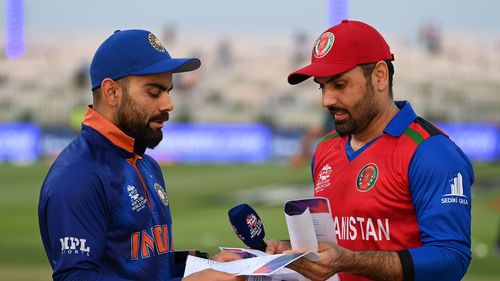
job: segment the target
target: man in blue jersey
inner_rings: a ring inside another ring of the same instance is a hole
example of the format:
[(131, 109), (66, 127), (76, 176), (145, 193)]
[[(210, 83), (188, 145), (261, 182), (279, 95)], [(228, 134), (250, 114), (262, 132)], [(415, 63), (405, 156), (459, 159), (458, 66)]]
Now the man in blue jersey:
[[(291, 84), (297, 84), (311, 77), (319, 86), (322, 97), (322, 105), (329, 110), (335, 124), (335, 130), (323, 138), (317, 146), (312, 165), (315, 196), (328, 198), (331, 203), (332, 218), (338, 243), (323, 243), (318, 245), (320, 260), (315, 262), (302, 259), (290, 266), (296, 270), (312, 280), (324, 280), (337, 273), (342, 281), (390, 280), (460, 280), (466, 272), (470, 262), (471, 191), (474, 175), (471, 163), (465, 155), (443, 132), (416, 114), (408, 101), (394, 101), (392, 87), (394, 68), (392, 62), (394, 58), (386, 41), (376, 29), (359, 21), (345, 20), (321, 33), (313, 48), (310, 64), (290, 74), (287, 81)], [(289, 243), (273, 240), (268, 243), (268, 253), (279, 253), (290, 248)]]
[[(182, 272), (177, 273), (172, 238), (172, 223), (166, 186), (160, 167), (156, 161), (144, 153), (146, 148), (154, 148), (162, 139), (162, 127), (174, 107), (169, 95), (173, 87), (172, 79), (173, 73), (196, 70), (201, 62), (195, 58), (173, 59), (153, 33), (143, 30), (125, 30), (116, 32), (103, 42), (94, 55), (90, 69), (94, 104), (87, 108), (80, 135), (63, 150), (52, 166), (42, 186), (39, 203), (39, 225), (44, 247), (53, 270), (53, 280), (169, 280), (180, 279)], [(186, 277), (185, 280), (236, 280), (240, 277), (212, 270), (205, 270)], [(228, 256), (220, 255), (217, 260), (224, 260)]]

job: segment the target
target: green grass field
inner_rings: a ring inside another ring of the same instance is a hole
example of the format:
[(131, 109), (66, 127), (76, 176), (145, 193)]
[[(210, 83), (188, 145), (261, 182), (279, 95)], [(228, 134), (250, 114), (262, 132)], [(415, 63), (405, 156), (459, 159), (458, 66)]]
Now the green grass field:
[[(285, 200), (311, 195), (311, 180), (308, 166), (298, 170), (292, 170), (282, 165), (238, 165), (186, 166), (164, 166), (164, 170), (174, 221), (174, 242), (177, 249), (199, 249), (214, 254), (219, 246), (243, 247), (232, 231), (227, 216), (227, 211), (236, 204), (248, 202), (257, 210), (265, 225), (266, 237), (283, 238), (288, 237), (283, 212), (283, 204)], [(37, 206), (40, 186), (49, 167), (47, 164), (41, 163), (29, 166), (0, 165), (0, 280), (51, 280), (51, 271), (43, 249), (38, 229), (37, 214)], [(465, 280), (474, 280), (485, 281), (500, 280), (500, 257), (494, 255), (493, 248), (494, 242), (499, 225), (500, 213), (500, 165), (476, 165), (477, 184), (474, 188), (473, 199), (473, 260)], [(267, 193), (262, 191), (275, 191)]]

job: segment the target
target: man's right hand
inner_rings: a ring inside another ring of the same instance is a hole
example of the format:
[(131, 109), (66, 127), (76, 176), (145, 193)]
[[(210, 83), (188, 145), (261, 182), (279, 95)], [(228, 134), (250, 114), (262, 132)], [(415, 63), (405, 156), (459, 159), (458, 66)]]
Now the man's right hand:
[(276, 239), (266, 240), (267, 247), (266, 248), (266, 253), (271, 254), (280, 254), (284, 252), (285, 251), (291, 250), (291, 245), (289, 241), (279, 240)]
[(182, 281), (203, 281), (207, 280), (220, 281), (242, 281), (246, 280), (246, 276), (235, 276), (231, 274), (211, 269), (206, 269), (192, 274), (182, 279)]

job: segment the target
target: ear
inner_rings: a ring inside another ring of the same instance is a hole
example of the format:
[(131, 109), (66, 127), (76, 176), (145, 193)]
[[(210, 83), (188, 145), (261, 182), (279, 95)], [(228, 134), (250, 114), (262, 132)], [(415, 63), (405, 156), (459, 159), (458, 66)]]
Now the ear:
[(385, 61), (380, 61), (376, 64), (375, 68), (372, 73), (372, 83), (375, 89), (379, 92), (383, 92), (387, 90), (388, 89), (389, 81), (389, 72), (388, 67)]
[(115, 81), (109, 78), (107, 78), (102, 81), (101, 85), (102, 97), (102, 101), (111, 107), (115, 107), (119, 106), (121, 98), (121, 89), (119, 84)]

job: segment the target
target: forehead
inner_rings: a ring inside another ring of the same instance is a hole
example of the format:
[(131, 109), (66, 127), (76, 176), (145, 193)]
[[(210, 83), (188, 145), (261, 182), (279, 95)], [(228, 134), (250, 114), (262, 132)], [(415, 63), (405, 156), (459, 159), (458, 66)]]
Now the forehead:
[(167, 88), (171, 86), (173, 82), (172, 81), (173, 74), (171, 73), (162, 73), (158, 74), (140, 75), (135, 75), (129, 76), (129, 83), (132, 83), (138, 85), (154, 84), (158, 84), (163, 86)]

